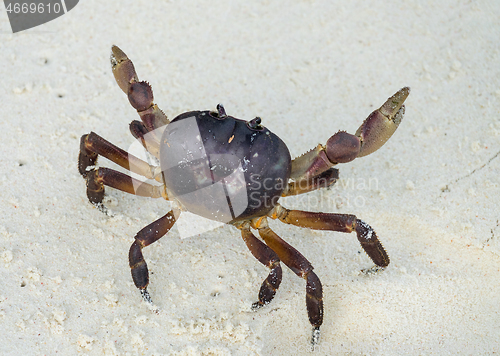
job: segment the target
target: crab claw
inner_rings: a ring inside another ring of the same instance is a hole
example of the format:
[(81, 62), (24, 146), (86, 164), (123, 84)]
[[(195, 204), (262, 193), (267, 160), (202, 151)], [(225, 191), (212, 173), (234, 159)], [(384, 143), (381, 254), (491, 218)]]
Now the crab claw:
[(124, 93), (128, 95), (129, 85), (133, 82), (138, 82), (138, 78), (133, 64), (124, 52), (117, 46), (113, 45), (112, 48), (112, 53), (110, 59), (114, 76), (117, 83)]
[(165, 115), (154, 102), (153, 92), (151, 87), (146, 81), (139, 81), (138, 76), (134, 67), (133, 63), (119, 47), (113, 45), (111, 49), (112, 51), (110, 58), (113, 74), (118, 85), (125, 94), (127, 94), (129, 101), (133, 108), (136, 109), (143, 123), (132, 123), (131, 131), (135, 138), (140, 138), (143, 143), (145, 135), (151, 133), (148, 144), (150, 152), (157, 152), (158, 149), (152, 147), (158, 147), (162, 131), (155, 132), (155, 130), (161, 128), (170, 122)]
[(357, 157), (365, 156), (370, 154), (382, 147), (395, 131), (399, 125), (403, 117), (405, 110), (405, 108), (403, 104), (410, 92), (410, 87), (404, 87), (397, 92), (392, 96), (378, 109), (371, 113), (368, 117), (358, 129), (355, 134), (361, 140), (361, 147)]

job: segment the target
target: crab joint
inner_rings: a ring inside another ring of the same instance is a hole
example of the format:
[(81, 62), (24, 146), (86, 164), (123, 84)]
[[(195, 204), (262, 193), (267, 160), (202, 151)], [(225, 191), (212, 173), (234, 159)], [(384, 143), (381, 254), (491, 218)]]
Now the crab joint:
[(256, 218), (251, 220), (250, 223), (251, 227), (255, 229), (261, 229), (268, 228), (268, 224), (267, 221), (266, 216), (261, 216), (263, 217)]
[(281, 204), (276, 204), (272, 210), (268, 213), (268, 216), (274, 220), (277, 219), (285, 219), (286, 216), (288, 212), (288, 210), (280, 205)]

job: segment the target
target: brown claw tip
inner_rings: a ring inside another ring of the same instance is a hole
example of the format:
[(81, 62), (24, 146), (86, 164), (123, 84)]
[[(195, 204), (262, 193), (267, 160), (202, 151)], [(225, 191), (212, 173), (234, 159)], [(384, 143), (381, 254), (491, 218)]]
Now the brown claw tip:
[(358, 157), (362, 157), (374, 152), (384, 145), (386, 141), (390, 138), (397, 128), (402, 120), (405, 112), (405, 108), (404, 103), (410, 92), (410, 87), (404, 87), (398, 91), (385, 102), (379, 109), (372, 112), (369, 116), (358, 129), (355, 135), (361, 139), (362, 143), (361, 149)]
[(401, 102), (402, 105), (409, 95), (411, 91), (410, 87), (404, 87), (401, 89), (394, 95), (397, 99), (397, 100)]
[(380, 107), (379, 111), (385, 116), (391, 119), (395, 116), (403, 105), (408, 96), (410, 92), (410, 87), (404, 87), (397, 92), (392, 96)]
[(117, 46), (113, 45), (112, 48), (112, 52), (110, 58), (113, 74), (117, 83), (124, 93), (128, 94), (128, 88), (130, 83), (139, 81), (133, 64), (124, 52)]
[(400, 101), (404, 102), (409, 95), (411, 90), (410, 87), (403, 87), (390, 98), (395, 98), (399, 101)]
[(112, 65), (115, 66), (115, 65), (128, 59), (127, 55), (118, 47), (115, 45), (113, 45), (111, 49), (112, 50), (111, 59)]
[(405, 87), (401, 88), (398, 92), (401, 92), (405, 94), (406, 96), (406, 98), (409, 94), (411, 90), (411, 88), (409, 87)]

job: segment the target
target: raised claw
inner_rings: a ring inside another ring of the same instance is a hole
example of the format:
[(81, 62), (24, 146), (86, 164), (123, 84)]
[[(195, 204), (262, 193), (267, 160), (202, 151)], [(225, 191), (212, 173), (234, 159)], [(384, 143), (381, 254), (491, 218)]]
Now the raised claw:
[[(319, 145), (315, 148), (296, 158), (292, 162), (292, 169), (290, 178), (295, 182), (283, 194), (283, 196), (293, 195), (317, 189), (312, 183), (317, 178), (323, 174), (334, 165), (341, 163), (346, 163), (351, 161), (358, 157), (366, 156), (383, 146), (396, 130), (404, 115), (404, 103), (410, 92), (410, 88), (404, 87), (397, 92), (386, 101), (381, 107), (370, 114), (354, 135), (341, 131), (338, 132), (329, 138), (325, 146)], [(300, 190), (296, 189), (295, 185), (302, 187)]]
[[(162, 131), (157, 133), (156, 130), (170, 123), (166, 116), (158, 107), (154, 102), (153, 92), (150, 85), (145, 81), (140, 82), (132, 61), (127, 56), (119, 47), (113, 45), (110, 58), (113, 74), (118, 85), (125, 94), (127, 94), (130, 104), (136, 109), (144, 125), (144, 131), (135, 124), (131, 129), (132, 133), (136, 139), (140, 137), (143, 143), (147, 143), (148, 147), (158, 146)], [(152, 133), (151, 137), (147, 140), (148, 133)], [(158, 150), (153, 148), (153, 153)]]
[(128, 95), (129, 85), (133, 82), (138, 82), (138, 77), (133, 64), (131, 60), (127, 56), (118, 46), (112, 45), (112, 53), (110, 57), (112, 68), (113, 74), (117, 83), (124, 93)]
[(365, 156), (372, 153), (384, 145), (387, 140), (391, 137), (399, 125), (403, 117), (405, 110), (405, 108), (403, 104), (410, 92), (410, 87), (404, 87), (397, 92), (392, 96), (378, 109), (371, 113), (368, 117), (358, 129), (355, 134), (361, 140), (361, 147), (357, 157)]

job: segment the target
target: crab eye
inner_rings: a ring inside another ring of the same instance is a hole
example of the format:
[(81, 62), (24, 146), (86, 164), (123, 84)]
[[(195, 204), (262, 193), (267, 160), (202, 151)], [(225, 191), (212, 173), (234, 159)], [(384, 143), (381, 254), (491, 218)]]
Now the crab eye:
[(251, 129), (254, 130), (261, 131), (264, 129), (263, 126), (260, 125), (262, 120), (260, 117), (257, 117), (247, 122), (247, 126)]
[(217, 110), (217, 112), (212, 111), (209, 113), (211, 116), (220, 120), (227, 118), (227, 115), (224, 108), (222, 104), (218, 104), (216, 108)]

